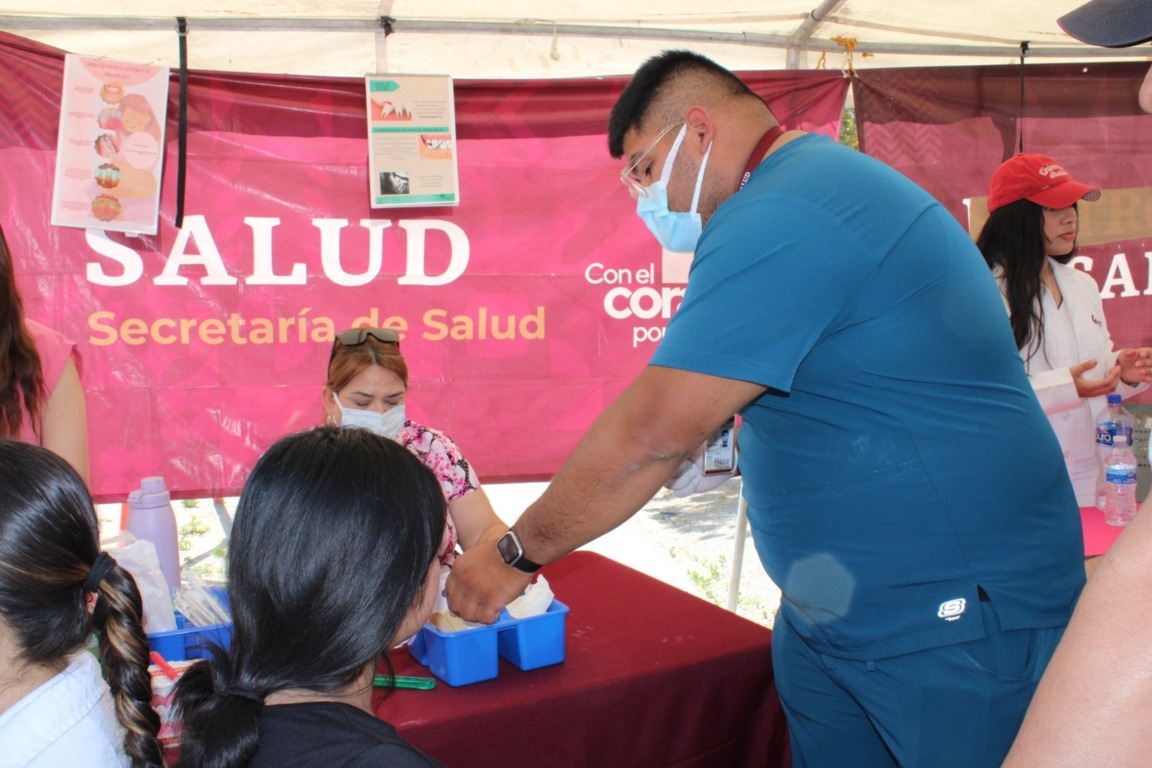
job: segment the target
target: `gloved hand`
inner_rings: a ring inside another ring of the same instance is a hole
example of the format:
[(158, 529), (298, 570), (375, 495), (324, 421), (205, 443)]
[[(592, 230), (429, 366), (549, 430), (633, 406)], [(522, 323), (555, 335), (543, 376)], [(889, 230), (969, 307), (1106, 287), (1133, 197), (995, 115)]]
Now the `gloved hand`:
[(664, 486), (673, 492), (674, 496), (682, 498), (696, 493), (700, 493), (712, 490), (734, 476), (736, 472), (735, 464), (731, 473), (704, 475), (703, 470), (703, 462), (704, 452), (700, 449), (692, 459), (687, 459), (682, 462), (676, 474), (667, 481)]

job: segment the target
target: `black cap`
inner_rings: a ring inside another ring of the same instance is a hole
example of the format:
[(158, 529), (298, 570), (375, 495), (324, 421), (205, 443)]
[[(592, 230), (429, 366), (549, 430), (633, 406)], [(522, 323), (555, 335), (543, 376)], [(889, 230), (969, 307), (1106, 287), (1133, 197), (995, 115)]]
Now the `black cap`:
[(1128, 47), (1152, 40), (1152, 0), (1092, 0), (1058, 19), (1057, 23), (1069, 35), (1083, 42), (1103, 47)]

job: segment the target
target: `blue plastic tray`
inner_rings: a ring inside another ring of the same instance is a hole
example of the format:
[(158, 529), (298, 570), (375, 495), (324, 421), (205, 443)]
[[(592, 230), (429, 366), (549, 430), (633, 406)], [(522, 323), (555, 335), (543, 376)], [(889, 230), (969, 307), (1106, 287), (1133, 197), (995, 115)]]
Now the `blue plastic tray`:
[(426, 623), (409, 644), (409, 652), (420, 663), (428, 667), (436, 677), (455, 687), (497, 678), (500, 656), (524, 671), (561, 663), (565, 657), (565, 629), (568, 607), (555, 599), (545, 614), (515, 620), (504, 610), (495, 624), (449, 633), (443, 632)]

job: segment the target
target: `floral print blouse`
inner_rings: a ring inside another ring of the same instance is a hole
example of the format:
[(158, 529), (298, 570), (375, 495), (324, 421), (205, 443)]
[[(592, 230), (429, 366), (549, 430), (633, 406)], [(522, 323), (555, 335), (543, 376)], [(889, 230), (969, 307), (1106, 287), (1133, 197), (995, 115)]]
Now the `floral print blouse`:
[[(441, 432), (408, 420), (393, 439), (414, 455), (433, 472), (440, 483), (446, 499), (449, 503), (478, 489), (481, 484), (474, 469), (451, 438)], [(449, 566), (456, 560), (457, 531), (450, 512), (446, 518), (448, 533), (445, 547), (440, 557), (441, 564)]]

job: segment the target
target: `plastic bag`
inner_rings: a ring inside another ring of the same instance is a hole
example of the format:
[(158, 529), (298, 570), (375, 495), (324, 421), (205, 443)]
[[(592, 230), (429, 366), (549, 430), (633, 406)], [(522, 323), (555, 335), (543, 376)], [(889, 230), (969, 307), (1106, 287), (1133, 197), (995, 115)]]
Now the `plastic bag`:
[(177, 626), (169, 588), (161, 569), (156, 549), (151, 541), (136, 538), (131, 532), (125, 531), (112, 538), (102, 542), (102, 546), (119, 564), (133, 576), (141, 596), (144, 612), (144, 629), (147, 634), (176, 630)]

